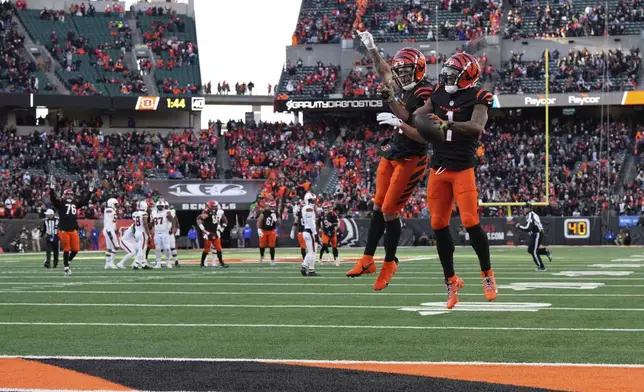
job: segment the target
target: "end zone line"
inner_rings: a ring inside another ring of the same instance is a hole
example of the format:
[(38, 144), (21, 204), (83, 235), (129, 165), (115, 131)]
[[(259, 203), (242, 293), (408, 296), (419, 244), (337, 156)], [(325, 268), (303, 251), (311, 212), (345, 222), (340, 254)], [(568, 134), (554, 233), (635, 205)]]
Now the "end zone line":
[(67, 356), (45, 355), (0, 355), (0, 358), (12, 358), (33, 359), (37, 360), (44, 359), (79, 360), (130, 361), (158, 361), (181, 362), (254, 362), (277, 363), (293, 362), (308, 363), (345, 364), (380, 364), (403, 365), (455, 365), (478, 366), (532, 366), (555, 367), (581, 367), (644, 368), (644, 364), (622, 364), (600, 363), (569, 363), (527, 362), (491, 362), (473, 361), (469, 362), (449, 361), (379, 361), (367, 360), (363, 361), (357, 360), (326, 360), (322, 359), (318, 360), (307, 359), (243, 358), (203, 358), (187, 357), (183, 358), (167, 357), (137, 357), (115, 356)]
[[(215, 294), (222, 295), (251, 295), (255, 296), (260, 295), (267, 296), (271, 295), (282, 296), (341, 296), (345, 295), (356, 296), (437, 296), (445, 297), (445, 292), (435, 293), (411, 293), (387, 292), (386, 294), (377, 292), (236, 292), (214, 291), (114, 291), (72, 290), (8, 290), (0, 289), (0, 293), (11, 293), (24, 295), (39, 294), (157, 294), (180, 295), (211, 295)], [(508, 291), (504, 291), (501, 295), (508, 297), (519, 297), (523, 296), (536, 297), (644, 297), (644, 294), (604, 294), (594, 293), (590, 294), (552, 293), (540, 293), (533, 290), (533, 292), (527, 293), (516, 293)], [(459, 293), (460, 296), (477, 296), (481, 298), (482, 294), (466, 293)]]
[[(117, 303), (33, 303), (11, 302), (9, 303), (0, 303), (0, 307), (5, 306), (46, 307), (52, 306), (67, 307), (121, 307), (144, 308), (258, 308), (295, 309), (307, 309), (311, 308), (316, 309), (401, 309), (410, 305), (321, 305), (299, 304), (197, 304), (145, 304), (135, 303), (131, 304)], [(593, 308), (571, 307), (547, 307), (542, 310), (575, 311), (625, 311), (644, 312), (644, 308)], [(500, 302), (498, 303), (512, 305), (516, 302)], [(458, 305), (451, 311), (460, 311)], [(481, 311), (491, 311), (482, 307)], [(484, 305), (488, 303), (484, 302), (480, 303)]]
[(320, 325), (314, 324), (310, 325), (302, 324), (252, 324), (230, 323), (179, 323), (175, 324), (169, 323), (117, 323), (95, 322), (0, 322), (0, 325), (29, 326), (101, 326), (112, 327), (117, 326), (140, 327), (175, 327), (186, 328), (221, 327), (225, 328), (229, 327), (240, 328), (282, 328), (305, 329), (354, 329), (399, 330), (455, 330), (478, 331), (522, 331), (545, 332), (608, 332), (639, 333), (644, 332), (644, 328), (568, 328), (558, 327), (554, 328), (536, 327), (491, 327), (469, 326), (420, 326), (398, 325), (369, 325), (365, 326), (351, 325)]

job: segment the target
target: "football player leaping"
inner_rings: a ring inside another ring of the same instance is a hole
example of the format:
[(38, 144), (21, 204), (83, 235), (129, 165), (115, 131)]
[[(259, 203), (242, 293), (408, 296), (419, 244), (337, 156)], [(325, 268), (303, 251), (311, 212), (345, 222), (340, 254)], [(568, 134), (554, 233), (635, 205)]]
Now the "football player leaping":
[(105, 261), (105, 269), (117, 269), (117, 267), (114, 263), (116, 252), (120, 245), (118, 236), (116, 232), (116, 215), (119, 205), (117, 199), (111, 198), (107, 202), (107, 206), (104, 211), (104, 222), (103, 235), (105, 239), (106, 248)]
[[(219, 263), (222, 268), (226, 268), (229, 266), (223, 262), (223, 249), (221, 243), (221, 236), (227, 224), (227, 219), (223, 210), (219, 208), (218, 202), (211, 200), (206, 205), (206, 209), (197, 218), (197, 224), (202, 232), (204, 243), (204, 247), (201, 258), (201, 267), (203, 268), (208, 267), (207, 258), (208, 254), (213, 246), (214, 246)], [(215, 264), (214, 257), (213, 259), (213, 267)]]
[(277, 212), (277, 205), (275, 201), (268, 201), (264, 210), (260, 214), (257, 221), (257, 231), (259, 238), (260, 259), (259, 262), (262, 263), (264, 259), (265, 249), (268, 244), (271, 259), (270, 264), (275, 266), (275, 249), (277, 236), (276, 232), (276, 228), (280, 221)]
[(332, 204), (327, 201), (322, 204), (323, 211), (319, 218), (320, 229), (321, 233), (321, 247), (319, 256), (321, 261), (324, 253), (327, 253), (327, 262), (330, 262), (329, 246), (332, 247), (333, 256), (336, 268), (340, 266), (339, 255), (338, 251), (337, 230), (339, 222), (336, 214), (332, 209)]
[[(168, 268), (172, 268), (172, 263), (170, 257), (170, 244), (169, 237), (175, 235), (171, 234), (174, 224), (174, 220), (166, 202), (162, 200), (158, 200), (156, 204), (156, 209), (152, 213), (152, 222), (154, 226), (154, 239), (156, 258), (156, 262), (154, 268), (161, 268), (165, 266)], [(165, 263), (161, 261), (162, 253), (164, 253), (166, 257)]]
[[(424, 177), (427, 166), (427, 141), (412, 139), (401, 132), (395, 132), (392, 139), (383, 140), (377, 150), (381, 157), (376, 176), (376, 192), (374, 198), (374, 209), (367, 237), (367, 242), (362, 259), (345, 275), (353, 277), (377, 272), (374, 262), (374, 255), (379, 241), (386, 229), (387, 234), (384, 240), (385, 255), (384, 263), (373, 287), (376, 291), (386, 288), (392, 276), (397, 271), (396, 252), (401, 233), (400, 211), (405, 205), (419, 183)], [(370, 58), (383, 81), (381, 88), (381, 96), (389, 105), (394, 114), (385, 113), (378, 116), (379, 123), (398, 126), (404, 123), (411, 123), (413, 113), (422, 107), (431, 95), (432, 86), (425, 78), (426, 65), (424, 55), (416, 48), (404, 48), (398, 51), (393, 59), (391, 68), (380, 55), (371, 34), (367, 32), (358, 32), (359, 36), (366, 47)], [(394, 96), (394, 89), (396, 85), (403, 92), (397, 101)]]
[(315, 202), (316, 196), (308, 191), (304, 198), (304, 206), (302, 209), (302, 217), (304, 229), (303, 233), (303, 237), (306, 244), (306, 255), (301, 267), (301, 274), (304, 276), (319, 276), (315, 271), (316, 251), (316, 244), (315, 240), (316, 230), (316, 221)]
[[(464, 282), (455, 274), (453, 256), (454, 246), (449, 227), (453, 203), (457, 201), (462, 223), (470, 235), (471, 244), (479, 259), (485, 297), (489, 302), (497, 297), (497, 288), (494, 275), (491, 267), (487, 235), (480, 224), (477, 207), (478, 195), (474, 169), (479, 136), (483, 131), (488, 118), (488, 109), (493, 105), (493, 94), (476, 86), (481, 73), (479, 63), (471, 54), (460, 53), (452, 56), (444, 63), (440, 73), (440, 81), (435, 87), (430, 98), (420, 112), (424, 115), (430, 113), (433, 120), (444, 133), (444, 142), (434, 144), (434, 151), (427, 189), (427, 203), (431, 218), (431, 225), (437, 240), (437, 251), (443, 268), (448, 294), (447, 307), (451, 309), (459, 301), (458, 292)], [(409, 137), (421, 143), (427, 134), (422, 127), (415, 128), (395, 118), (399, 122), (397, 126)]]

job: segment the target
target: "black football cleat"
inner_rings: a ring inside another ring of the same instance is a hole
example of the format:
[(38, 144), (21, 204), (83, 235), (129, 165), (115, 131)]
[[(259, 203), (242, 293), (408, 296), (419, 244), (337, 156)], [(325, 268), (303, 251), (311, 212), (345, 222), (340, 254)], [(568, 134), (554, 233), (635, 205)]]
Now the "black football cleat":
[(179, 268), (180, 266), (179, 262), (177, 261), (175, 261), (174, 266), (175, 268)]
[(550, 249), (546, 249), (546, 254), (548, 258), (549, 262), (552, 262), (552, 251), (551, 253)]
[(302, 265), (301, 272), (302, 276), (307, 276), (307, 268), (303, 266)]
[(143, 265), (145, 266), (141, 267), (141, 269), (148, 270), (153, 268), (148, 265)]
[(49, 269), (51, 268), (49, 263), (45, 261), (44, 264), (44, 268)]
[(222, 268), (229, 268), (229, 264), (221, 263), (220, 266)]
[(320, 276), (314, 271), (309, 271), (307, 274), (307, 276)]

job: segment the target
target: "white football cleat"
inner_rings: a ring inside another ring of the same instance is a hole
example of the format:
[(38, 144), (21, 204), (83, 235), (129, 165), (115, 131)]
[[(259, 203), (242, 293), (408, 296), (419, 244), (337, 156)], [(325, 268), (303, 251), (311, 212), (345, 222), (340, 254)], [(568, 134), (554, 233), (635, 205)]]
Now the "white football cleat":
[(170, 269), (174, 268), (173, 267), (173, 262), (169, 261), (167, 262), (166, 262), (165, 266)]
[(117, 269), (117, 266), (112, 262), (108, 263), (106, 263), (104, 267), (104, 269)]
[(271, 260), (270, 263), (271, 267), (272, 266), (276, 265), (276, 261), (275, 260)]
[(160, 262), (156, 262), (153, 268), (154, 269), (161, 269), (162, 267), (161, 263)]
[(261, 255), (259, 261), (260, 264), (263, 263), (264, 259), (263, 255), (262, 257)]
[(71, 276), (72, 274), (71, 269), (69, 267), (65, 267), (64, 270), (64, 275), (67, 276)]
[(336, 259), (335, 261), (335, 265), (336, 267), (340, 267), (340, 263), (339, 259)]
[(124, 262), (120, 261), (122, 262), (117, 263), (116, 266), (119, 269), (126, 269)]

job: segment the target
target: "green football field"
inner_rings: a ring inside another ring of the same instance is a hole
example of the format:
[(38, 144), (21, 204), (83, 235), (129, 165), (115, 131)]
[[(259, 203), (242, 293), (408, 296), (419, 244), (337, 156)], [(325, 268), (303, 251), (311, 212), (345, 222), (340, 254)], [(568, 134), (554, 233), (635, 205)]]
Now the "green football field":
[(199, 269), (197, 252), (182, 251), (179, 258), (193, 262), (175, 270), (104, 270), (102, 253), (82, 253), (72, 262), (73, 276), (64, 277), (61, 268), (46, 271), (42, 266), (43, 255), (0, 255), (0, 355), (157, 357), (172, 358), (253, 358), (291, 360), (420, 361), (644, 364), (644, 248), (553, 247), (554, 259), (546, 272), (538, 273), (524, 248), (492, 248), (492, 258), (499, 288), (497, 301), (485, 302), (477, 259), (469, 247), (456, 249), (456, 270), (465, 282), (459, 305), (452, 312), (445, 309), (446, 294), (440, 265), (434, 248), (408, 248), (399, 250), (400, 269), (384, 292), (373, 292), (374, 274), (351, 280), (344, 276), (360, 250), (339, 249), (345, 261), (340, 268), (327, 264), (318, 266), (319, 277), (302, 277), (299, 271), (299, 249), (278, 249), (278, 259), (291, 260), (273, 266), (255, 263), (257, 251), (225, 250), (225, 258), (232, 260), (230, 269)]

